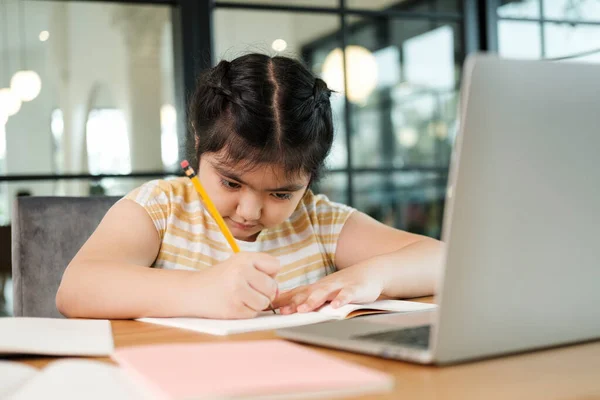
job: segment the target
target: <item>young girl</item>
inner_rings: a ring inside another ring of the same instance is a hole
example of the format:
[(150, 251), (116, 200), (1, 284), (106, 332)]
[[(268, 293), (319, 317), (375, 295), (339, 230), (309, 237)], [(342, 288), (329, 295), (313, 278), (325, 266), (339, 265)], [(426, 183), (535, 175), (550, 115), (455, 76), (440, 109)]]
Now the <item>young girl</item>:
[(316, 78), (299, 62), (289, 58), (250, 54), (229, 62), (223, 61), (200, 76), (195, 94), (190, 104), (191, 128), (194, 133), (198, 176), (243, 251), (234, 255), (188, 178), (151, 181), (130, 193), (114, 205), (65, 271), (56, 299), (57, 309), (67, 317), (118, 318), (189, 316), (213, 318), (250, 318), (268, 307), (270, 302), (284, 314), (311, 311), (329, 301), (336, 307), (352, 302), (370, 302), (379, 299), (432, 295), (440, 267), (442, 244), (436, 240), (390, 228), (349, 207), (329, 201), (325, 196), (313, 194), (309, 186), (317, 180), (333, 141), (333, 131), (329, 89), (323, 80)]

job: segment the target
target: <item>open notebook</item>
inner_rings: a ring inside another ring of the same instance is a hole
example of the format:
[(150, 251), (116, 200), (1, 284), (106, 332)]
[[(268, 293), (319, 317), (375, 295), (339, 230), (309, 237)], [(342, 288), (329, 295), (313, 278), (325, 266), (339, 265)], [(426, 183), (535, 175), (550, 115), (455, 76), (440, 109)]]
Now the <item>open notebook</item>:
[(328, 304), (317, 311), (305, 313), (297, 313), (286, 315), (273, 315), (271, 311), (262, 313), (254, 319), (223, 320), (199, 318), (140, 318), (139, 321), (186, 329), (216, 335), (224, 335), (254, 331), (278, 329), (288, 327), (304, 325), (339, 319), (345, 319), (367, 314), (389, 312), (410, 312), (428, 310), (436, 307), (436, 305), (423, 303), (397, 300), (382, 300), (371, 303), (363, 304), (349, 304), (335, 309)]
[(247, 341), (152, 345), (118, 348), (112, 356), (132, 378), (138, 381), (140, 387), (146, 387), (152, 398), (161, 399), (258, 399), (306, 398), (316, 396), (329, 398), (345, 395), (352, 395), (391, 390), (394, 384), (393, 376), (330, 356), (304, 346), (280, 340), (253, 340)]
[(65, 356), (107, 356), (111, 354), (114, 348), (110, 321), (106, 320), (67, 319), (22, 317), (5, 317), (0, 319), (0, 354), (27, 354)]
[(40, 370), (18, 362), (0, 360), (0, 399), (11, 400), (64, 399), (80, 399), (93, 400), (97, 399), (126, 400), (139, 400), (151, 398), (151, 394), (142, 387), (138, 387), (121, 368), (104, 362), (79, 359), (64, 359), (52, 362)]

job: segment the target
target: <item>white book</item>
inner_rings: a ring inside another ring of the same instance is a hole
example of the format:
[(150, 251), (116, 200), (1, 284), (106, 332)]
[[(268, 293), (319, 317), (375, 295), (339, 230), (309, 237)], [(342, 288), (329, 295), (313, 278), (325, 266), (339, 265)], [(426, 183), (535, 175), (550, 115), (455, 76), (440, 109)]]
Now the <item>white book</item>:
[(62, 356), (108, 356), (113, 352), (114, 348), (112, 332), (110, 321), (104, 320), (64, 319), (23, 317), (2, 317), (0, 321), (0, 354), (28, 354)]
[(390, 312), (402, 313), (429, 310), (434, 309), (437, 305), (416, 302), (396, 300), (382, 300), (365, 304), (348, 304), (336, 309), (328, 304), (316, 311), (304, 313), (297, 313), (286, 315), (274, 314), (270, 311), (261, 313), (257, 317), (250, 319), (243, 319), (229, 320), (198, 318), (140, 318), (138, 321), (191, 330), (214, 335), (225, 335), (264, 330), (271, 330), (295, 326), (305, 325), (332, 320), (338, 320), (351, 318), (360, 315), (375, 313)]
[(64, 359), (52, 362), (41, 370), (16, 362), (0, 361), (0, 398), (8, 400), (26, 400), (49, 399), (74, 400), (84, 399), (89, 400), (101, 399), (122, 400), (139, 400), (152, 398), (145, 388), (137, 386), (122, 369), (117, 366), (105, 362), (81, 359)]
[(37, 369), (31, 366), (17, 362), (0, 360), (0, 399), (4, 399), (11, 393), (15, 391), (27, 381), (37, 374)]

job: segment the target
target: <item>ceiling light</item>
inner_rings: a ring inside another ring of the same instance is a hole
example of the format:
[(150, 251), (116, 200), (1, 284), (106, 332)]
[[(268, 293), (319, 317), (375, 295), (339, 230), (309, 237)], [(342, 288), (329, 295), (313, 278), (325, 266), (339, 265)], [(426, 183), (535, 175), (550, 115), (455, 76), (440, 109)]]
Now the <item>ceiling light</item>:
[(8, 88), (2, 88), (0, 91), (0, 113), (7, 115), (9, 117), (14, 115), (20, 110), (21, 106), (21, 100)]
[[(365, 102), (377, 85), (378, 79), (378, 69), (377, 62), (373, 54), (367, 49), (363, 47), (354, 45), (346, 46), (346, 68), (348, 75), (347, 83), (348, 89), (347, 97), (351, 102), (360, 104)], [(322, 75), (324, 80), (330, 88), (338, 92), (344, 93), (344, 66), (343, 53), (341, 48), (336, 48), (329, 53), (325, 59), (323, 66)]]
[(287, 43), (285, 40), (281, 39), (277, 39), (273, 41), (272, 46), (272, 47), (275, 51), (280, 52), (284, 51), (287, 47)]
[(23, 101), (30, 101), (36, 98), (40, 92), (41, 88), (41, 80), (39, 76), (35, 71), (29, 70), (21, 70), (14, 74), (10, 82), (12, 91)]

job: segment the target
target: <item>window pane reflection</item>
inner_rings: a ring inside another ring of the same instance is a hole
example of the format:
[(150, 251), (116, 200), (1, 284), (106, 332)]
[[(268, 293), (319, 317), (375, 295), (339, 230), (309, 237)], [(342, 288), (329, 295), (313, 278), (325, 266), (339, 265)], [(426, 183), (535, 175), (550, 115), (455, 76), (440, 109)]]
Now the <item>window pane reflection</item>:
[[(2, 85), (25, 65), (40, 76), (41, 89), (37, 97), (22, 104), (20, 111), (9, 118), (6, 124), (6, 153), (4, 174), (94, 173), (107, 173), (117, 171), (161, 171), (165, 169), (161, 156), (161, 130), (160, 109), (163, 104), (174, 104), (174, 86), (171, 11), (169, 6), (140, 5), (67, 1), (20, 1), (6, 3), (6, 25), (1, 28), (7, 33), (8, 45), (0, 49), (1, 58), (8, 61), (8, 71), (3, 71)], [(87, 128), (98, 123), (98, 119), (91, 121), (94, 110), (113, 110), (121, 115), (119, 119), (118, 140), (115, 132), (100, 131), (94, 140), (109, 141), (115, 139), (113, 150), (128, 154), (118, 156), (129, 158), (131, 164), (126, 168), (116, 168), (111, 160), (111, 151), (86, 154), (86, 141), (89, 137)], [(19, 26), (19, 6), (24, 13), (25, 25)], [(169, 156), (178, 158), (177, 149), (171, 147)], [(24, 41), (16, 34), (23, 29)]]
[(385, 10), (391, 9), (396, 10), (426, 11), (433, 12), (454, 12), (459, 11), (462, 7), (462, 0), (431, 0), (419, 2), (406, 2), (395, 0), (347, 0), (346, 4), (348, 8), (366, 9)]
[[(349, 70), (349, 96), (352, 106), (352, 136), (353, 162), (355, 167), (403, 167), (409, 165), (447, 166), (452, 145), (450, 133), (455, 125), (457, 88), (463, 54), (458, 25), (447, 23), (433, 23), (429, 21), (411, 21), (378, 18), (361, 20), (353, 23), (350, 28), (351, 35), (347, 55), (350, 65), (363, 66), (362, 70)], [(358, 89), (352, 94), (353, 87)]]
[(497, 13), (499, 17), (508, 18), (540, 18), (540, 0), (502, 0), (501, 3), (502, 3), (497, 9)]
[[(20, 0), (6, 1), (0, 11), (6, 22), (1, 28), (4, 43), (0, 48), (0, 58), (3, 62), (0, 88), (8, 85), (15, 73), (24, 68), (34, 71), (40, 79), (40, 90), (36, 97), (22, 103), (19, 111), (1, 123), (0, 139), (0, 175), (54, 174), (95, 174), (162, 171), (172, 167), (162, 160), (178, 159), (178, 145), (173, 146), (173, 137), (178, 135), (175, 126), (169, 125), (170, 142), (165, 146), (162, 137), (166, 126), (161, 126), (161, 105), (175, 104), (171, 10), (170, 6), (66, 1), (41, 2)], [(13, 200), (21, 192), (37, 195), (61, 195), (84, 196), (91, 194), (123, 194), (148, 178), (133, 181), (123, 180), (90, 181), (84, 180), (26, 181), (0, 184), (0, 223), (8, 223)], [(26, 79), (24, 89), (33, 88)], [(20, 12), (25, 23), (20, 25)]]
[(86, 139), (88, 159), (88, 168), (90, 173), (96, 175), (101, 173), (118, 174), (127, 174), (131, 172), (131, 160), (130, 156), (125, 117), (121, 110), (113, 109), (98, 109), (90, 111), (86, 125)]
[(510, 21), (502, 20), (498, 22), (498, 42), (499, 54), (504, 57), (510, 58), (531, 59), (537, 59), (541, 58), (541, 35), (540, 24), (536, 22), (532, 22)]
[(596, 0), (543, 0), (544, 12), (544, 17), (548, 19), (595, 21), (600, 21), (600, 3)]
[[(274, 0), (276, 1), (268, 1), (268, 5), (277, 6), (295, 6), (318, 7), (337, 7), (339, 3), (339, 0), (278, 0), (280, 1)], [(228, 2), (235, 3), (240, 3), (240, 5), (247, 4), (266, 4), (265, 0), (228, 0)], [(218, 8), (218, 0), (216, 5)]]
[(348, 204), (348, 191), (347, 189), (348, 177), (347, 173), (335, 172), (337, 173), (326, 173), (318, 184), (316, 185), (315, 189), (316, 193), (321, 193), (327, 195), (330, 200), (344, 204)]
[(428, 172), (403, 172), (388, 174), (384, 173), (376, 174), (357, 174), (354, 180), (356, 208), (378, 220), (388, 225), (412, 232), (426, 235), (432, 237), (439, 238), (441, 233), (444, 199), (447, 177), (446, 173)]
[(600, 26), (545, 23), (544, 26), (544, 31), (546, 43), (546, 56), (551, 58), (560, 57), (567, 57), (596, 50), (593, 54), (578, 59), (581, 61), (600, 62)]

